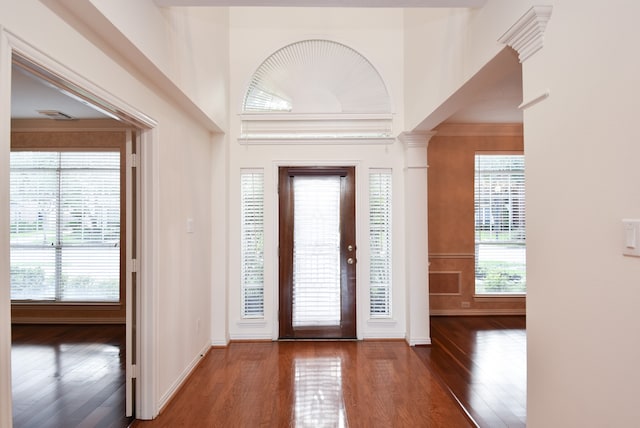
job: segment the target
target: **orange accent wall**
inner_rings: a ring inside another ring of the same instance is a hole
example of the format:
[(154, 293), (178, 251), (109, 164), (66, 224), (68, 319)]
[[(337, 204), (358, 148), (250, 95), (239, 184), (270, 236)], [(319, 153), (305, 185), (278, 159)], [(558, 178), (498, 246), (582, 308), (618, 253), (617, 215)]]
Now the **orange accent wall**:
[(474, 291), (475, 286), (474, 229), (474, 155), (479, 152), (502, 152), (523, 153), (524, 147), (521, 124), (445, 124), (436, 128), (437, 134), (430, 140), (428, 148), (428, 202), (430, 309), (432, 315), (445, 314), (473, 315), (478, 314), (525, 314), (526, 297), (476, 297)]

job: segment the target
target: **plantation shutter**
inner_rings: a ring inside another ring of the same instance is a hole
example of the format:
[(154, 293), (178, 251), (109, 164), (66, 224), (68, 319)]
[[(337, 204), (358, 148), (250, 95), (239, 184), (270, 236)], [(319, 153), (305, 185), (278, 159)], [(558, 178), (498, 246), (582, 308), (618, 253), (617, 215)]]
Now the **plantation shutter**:
[(118, 302), (120, 298), (120, 152), (11, 152), (11, 296), (13, 300), (44, 300), (90, 302)]
[(387, 318), (391, 316), (392, 254), (392, 225), (391, 221), (392, 205), (392, 176), (390, 170), (371, 170), (369, 177), (369, 211), (370, 265), (370, 318)]
[(264, 316), (264, 269), (263, 265), (264, 211), (264, 175), (262, 171), (254, 171), (244, 170), (241, 174), (241, 278), (242, 300), (242, 318), (260, 318)]
[(293, 182), (295, 207), (294, 205), (293, 287), (292, 322), (293, 327), (306, 326), (338, 326), (341, 321), (340, 242), (340, 214), (341, 180), (340, 176), (321, 176), (315, 177), (295, 176)]
[(526, 289), (525, 189), (524, 172), (524, 155), (514, 155), (478, 154), (475, 158), (475, 200), (476, 292), (480, 294), (495, 293), (524, 293)]

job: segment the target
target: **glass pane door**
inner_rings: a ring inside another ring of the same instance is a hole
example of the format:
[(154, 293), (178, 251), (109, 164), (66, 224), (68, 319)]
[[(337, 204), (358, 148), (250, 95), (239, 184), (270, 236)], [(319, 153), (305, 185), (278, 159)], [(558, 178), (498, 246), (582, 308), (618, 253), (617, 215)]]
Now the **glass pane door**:
[(355, 300), (356, 278), (355, 211), (355, 167), (281, 167), (279, 173), (279, 288), (279, 337), (289, 339), (356, 338), (356, 304)]
[(340, 177), (336, 176), (306, 177), (294, 177), (294, 215), (293, 326), (340, 326)]

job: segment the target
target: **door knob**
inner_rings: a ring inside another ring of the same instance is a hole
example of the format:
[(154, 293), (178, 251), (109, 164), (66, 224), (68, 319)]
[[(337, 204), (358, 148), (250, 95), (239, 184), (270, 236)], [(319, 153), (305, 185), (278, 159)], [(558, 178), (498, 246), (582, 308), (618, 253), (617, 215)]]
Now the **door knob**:
[(354, 250), (355, 249), (353, 245), (348, 245), (347, 250), (350, 252)]
[(347, 264), (350, 264), (351, 265), (355, 263), (355, 262), (354, 258), (348, 258), (347, 260)]

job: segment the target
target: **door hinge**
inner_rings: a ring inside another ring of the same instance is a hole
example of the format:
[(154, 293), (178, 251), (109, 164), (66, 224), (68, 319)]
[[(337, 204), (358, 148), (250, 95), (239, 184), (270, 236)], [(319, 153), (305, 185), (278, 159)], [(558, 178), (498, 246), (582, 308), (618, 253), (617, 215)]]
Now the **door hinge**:
[(137, 366), (136, 364), (132, 364), (131, 367), (131, 378), (136, 379), (138, 378), (138, 373)]
[(137, 273), (138, 268), (137, 259), (131, 259), (131, 263), (130, 264), (131, 268), (131, 272), (133, 273)]
[(130, 156), (130, 167), (132, 168), (136, 168), (138, 167), (138, 163), (137, 154), (135, 153), (131, 153)]

